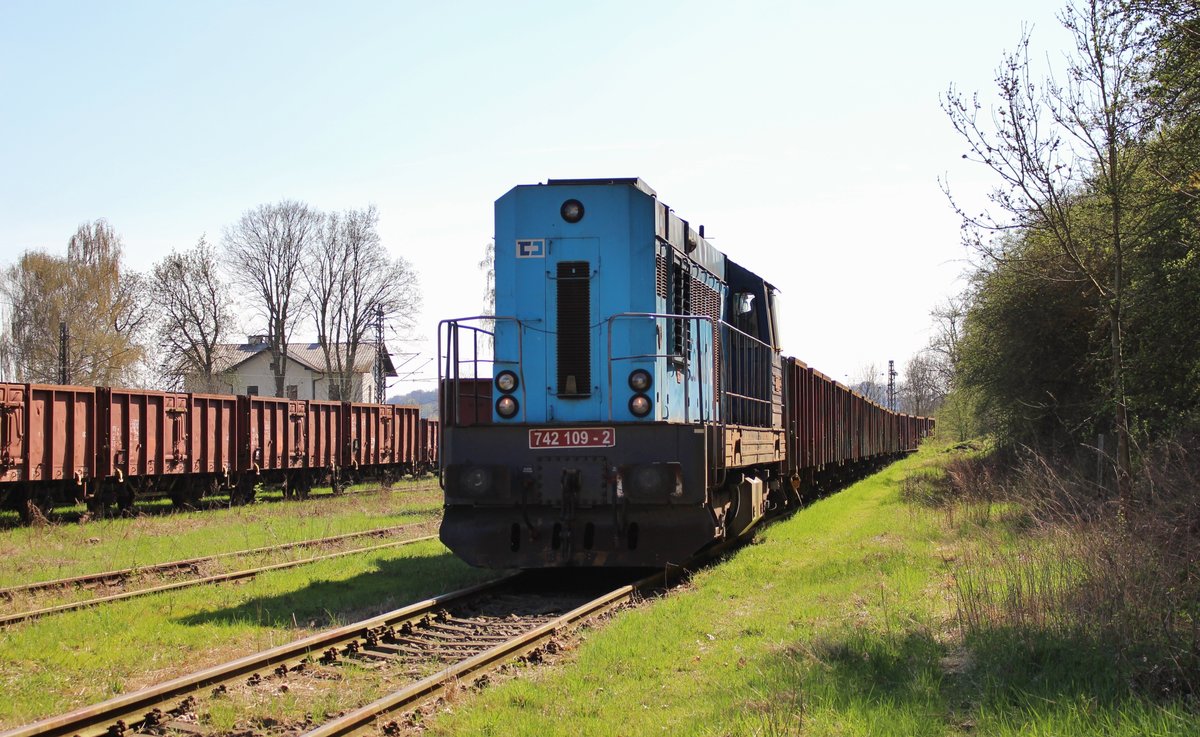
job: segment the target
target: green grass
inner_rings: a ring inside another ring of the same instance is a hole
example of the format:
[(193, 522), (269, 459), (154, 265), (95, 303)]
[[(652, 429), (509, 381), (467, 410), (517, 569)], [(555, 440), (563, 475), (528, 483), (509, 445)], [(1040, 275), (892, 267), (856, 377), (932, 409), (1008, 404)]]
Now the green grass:
[[(324, 627), (352, 622), (443, 592), (459, 588), (497, 575), (465, 566), (435, 540), (369, 554), (361, 554), (266, 574), (247, 581), (181, 590), (56, 616), (0, 630), (0, 730), (107, 698), (296, 639)], [(343, 684), (330, 703), (347, 704), (362, 696)], [(211, 717), (219, 724), (224, 712), (218, 705)]]
[(963, 643), (956, 627), (952, 577), (947, 561), (980, 543), (989, 527), (1003, 530), (987, 544), (1014, 546), (1033, 544), (1018, 529), (990, 517), (932, 512), (901, 501), (902, 479), (909, 473), (933, 470), (947, 457), (930, 448), (768, 529), (725, 564), (698, 574), (687, 589), (625, 613), (586, 636), (563, 661), (493, 686), (426, 721), (431, 734), (442, 735), (847, 735), (1173, 735), (1200, 734), (1195, 718), (1178, 702), (1158, 704), (1132, 694), (1097, 644), (1052, 639), (1036, 643), (999, 634)]
[(195, 557), (430, 520), (441, 512), (441, 493), (437, 490), (406, 491), (406, 486), (396, 486), (392, 491), (373, 494), (350, 494), (298, 502), (266, 503), (220, 509), (95, 520), (84, 524), (67, 523), (36, 527), (20, 527), (0, 531), (0, 587)]

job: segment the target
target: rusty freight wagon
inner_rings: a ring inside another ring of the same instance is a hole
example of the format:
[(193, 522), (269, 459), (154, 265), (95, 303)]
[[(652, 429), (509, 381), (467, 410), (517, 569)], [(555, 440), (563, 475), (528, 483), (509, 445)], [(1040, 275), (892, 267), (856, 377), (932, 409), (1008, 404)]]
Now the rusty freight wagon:
[(154, 489), (167, 490), (178, 484), (183, 485), (189, 469), (188, 442), (189, 398), (188, 394), (102, 387), (95, 390), (97, 413), (97, 476), (101, 481), (101, 503), (115, 500), (120, 508), (129, 508), (137, 495)]
[(24, 518), (47, 511), (54, 498), (86, 499), (97, 494), (99, 489), (96, 465), (96, 390), (88, 387), (27, 384), (0, 384), (3, 437), (0, 441), (0, 502), (6, 508), (18, 510)]
[(422, 418), (419, 422), (420, 437), (418, 459), (418, 474), (438, 470), (440, 455), (440, 445), (441, 427), (439, 421), (433, 418)]
[(26, 520), (48, 513), (55, 503), (86, 502), (90, 511), (99, 515), (112, 505), (127, 511), (136, 499), (151, 495), (169, 495), (178, 507), (197, 507), (203, 497), (227, 493), (233, 504), (253, 501), (258, 487), (279, 486), (287, 496), (304, 497), (314, 486), (327, 483), (338, 493), (352, 478), (390, 481), (408, 473), (423, 473), (437, 468), (438, 423), (422, 419), (416, 406), (114, 388), (5, 383), (0, 384), (0, 508), (18, 511)]

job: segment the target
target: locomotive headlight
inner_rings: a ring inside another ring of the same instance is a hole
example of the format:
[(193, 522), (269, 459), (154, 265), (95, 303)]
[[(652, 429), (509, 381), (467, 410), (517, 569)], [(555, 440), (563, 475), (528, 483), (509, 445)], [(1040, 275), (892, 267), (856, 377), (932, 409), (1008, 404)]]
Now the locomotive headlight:
[(666, 488), (669, 469), (665, 466), (657, 464), (649, 464), (635, 467), (632, 476), (632, 486), (639, 495), (644, 496), (660, 492)]
[(519, 383), (516, 374), (511, 371), (506, 370), (499, 373), (496, 377), (495, 382), (498, 389), (502, 392), (507, 393), (511, 393), (518, 387)]
[(628, 380), (629, 387), (636, 392), (642, 393), (648, 390), (652, 383), (652, 378), (649, 372), (643, 369), (638, 369), (630, 373)]
[(651, 400), (645, 394), (636, 394), (629, 400), (629, 409), (632, 414), (638, 417), (644, 417), (650, 413), (652, 406)]
[(497, 412), (502, 418), (511, 418), (517, 414), (518, 408), (518, 404), (515, 398), (511, 396), (506, 395), (497, 400), (495, 407)]
[(474, 467), (466, 471), (461, 478), (461, 487), (466, 492), (474, 494), (481, 494), (486, 492), (490, 489), (492, 480), (492, 475), (489, 469), (482, 467)]
[(580, 221), (584, 215), (584, 208), (582, 203), (575, 199), (568, 199), (560, 206), (560, 215), (567, 223), (576, 223)]

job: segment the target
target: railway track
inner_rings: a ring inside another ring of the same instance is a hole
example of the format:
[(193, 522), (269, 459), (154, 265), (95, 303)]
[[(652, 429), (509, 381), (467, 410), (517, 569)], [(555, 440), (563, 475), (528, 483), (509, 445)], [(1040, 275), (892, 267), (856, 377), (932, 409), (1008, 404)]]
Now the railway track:
[(50, 592), (68, 589), (102, 589), (125, 588), (131, 581), (154, 575), (190, 575), (198, 577), (142, 588), (103, 595), (68, 603), (17, 612), (0, 613), (0, 627), (20, 622), (115, 601), (184, 588), (252, 577), (265, 572), (289, 568), (328, 559), (405, 545), (435, 538), (432, 534), (267, 565), (201, 576), (202, 569), (220, 561), (242, 557), (269, 555), (299, 548), (328, 546), (360, 539), (423, 531), (429, 523), (410, 524), (231, 552), (208, 556), (40, 582), (0, 589), (0, 599), (10, 602), (23, 598), (33, 600)]
[(299, 724), (267, 718), (252, 727), (238, 728), (238, 733), (268, 736), (301, 731), (314, 736), (349, 735), (381, 727), (385, 733), (396, 733), (400, 727), (383, 723), (393, 714), (433, 697), (452, 683), (479, 676), (488, 669), (521, 656), (534, 662), (553, 649), (553, 637), (570, 627), (627, 603), (640, 591), (661, 584), (661, 575), (635, 582), (600, 575), (580, 577), (577, 572), (569, 579), (548, 586), (545, 576), (520, 574), (438, 597), (103, 702), (2, 733), (0, 737), (69, 736), (92, 737), (176, 733), (206, 736), (214, 731), (205, 725), (205, 716), (214, 700), (262, 704), (284, 693), (303, 693), (311, 683), (337, 681), (336, 670), (351, 662), (361, 668), (386, 669), (390, 683), (402, 678), (406, 684), (374, 701), (316, 724), (308, 720)]
[[(337, 493), (325, 492), (310, 494), (300, 499), (274, 494), (270, 494), (256, 497), (253, 503), (264, 503), (269, 504), (300, 501), (309, 502), (319, 502), (323, 500), (336, 499), (358, 494), (369, 495), (394, 491), (404, 493), (441, 490), (436, 480), (430, 481), (418, 481), (410, 486), (395, 484), (388, 486), (378, 486)], [(152, 504), (166, 497), (160, 495), (150, 497), (141, 497), (136, 500), (133, 508), (120, 513), (114, 510), (113, 514), (152, 515), (166, 515), (181, 512), (180, 508), (166, 504)], [(62, 509), (56, 510), (47, 506), (42, 513), (58, 522), (71, 523), (84, 521), (92, 515), (86, 510)], [(208, 497), (199, 502), (193, 511), (209, 511), (229, 508), (233, 503), (227, 499)], [(0, 525), (0, 528), (20, 526), (14, 519)]]

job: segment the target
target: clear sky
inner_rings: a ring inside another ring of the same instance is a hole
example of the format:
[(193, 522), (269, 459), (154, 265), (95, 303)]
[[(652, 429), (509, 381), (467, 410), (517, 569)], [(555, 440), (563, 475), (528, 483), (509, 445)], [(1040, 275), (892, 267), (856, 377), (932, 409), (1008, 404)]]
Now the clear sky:
[[(248, 208), (290, 197), (327, 211), (376, 204), (385, 245), (417, 266), (424, 287), (419, 339), (392, 348), (418, 354), (415, 379), (432, 379), (437, 321), (480, 312), (485, 280), (477, 265), (492, 234), (492, 202), (514, 185), (559, 178), (639, 176), (733, 259), (765, 276), (781, 290), (783, 349), (836, 378), (855, 380), (865, 364), (903, 363), (926, 344), (932, 306), (960, 288), (968, 254), (959, 243), (958, 223), (937, 184), (943, 175), (966, 202), (980, 202), (990, 183), (984, 171), (960, 159), (964, 149), (937, 104), (949, 84), (990, 94), (993, 69), (1029, 23), (1041, 54), (1063, 48), (1054, 2), (727, 2), (73, 2), (0, 0), (0, 264), (7, 265), (29, 248), (63, 252), (79, 223), (106, 217), (122, 237), (130, 266), (143, 271), (172, 249), (191, 247), (203, 233), (213, 242)], [(432, 384), (393, 383), (391, 394)]]

